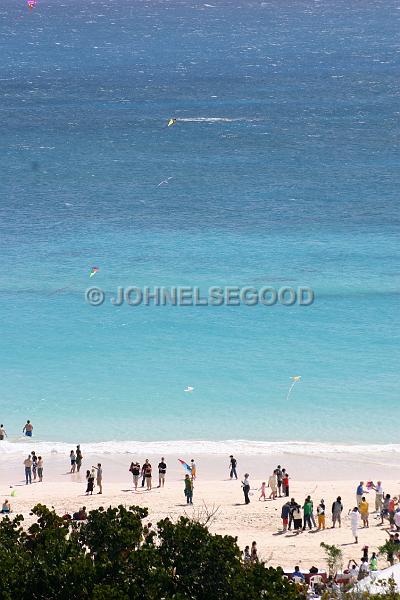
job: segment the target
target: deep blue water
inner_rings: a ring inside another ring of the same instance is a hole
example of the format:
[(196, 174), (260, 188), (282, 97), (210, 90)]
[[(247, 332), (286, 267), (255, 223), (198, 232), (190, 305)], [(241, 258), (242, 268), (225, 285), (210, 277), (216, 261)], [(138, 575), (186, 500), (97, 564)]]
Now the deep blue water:
[[(399, 127), (400, 5), (394, 0), (223, 2), (97, 0), (42, 1), (30, 12), (22, 0), (3, 0), (0, 7), (0, 313), (0, 418), (15, 435), (28, 417), (34, 422), (36, 437), (49, 440), (230, 439), (397, 442), (399, 417), (399, 258)], [(85, 304), (84, 290), (93, 283), (110, 293), (121, 285), (194, 285), (312, 286), (317, 297), (311, 307), (114, 307), (107, 302), (96, 309)], [(302, 375), (287, 404), (286, 397), (291, 375)], [(87, 276), (93, 264), (101, 269), (92, 280)], [(165, 127), (171, 116), (178, 118), (176, 126)], [(188, 384), (196, 388), (191, 395), (183, 391)], [(157, 185), (170, 176), (168, 186)]]

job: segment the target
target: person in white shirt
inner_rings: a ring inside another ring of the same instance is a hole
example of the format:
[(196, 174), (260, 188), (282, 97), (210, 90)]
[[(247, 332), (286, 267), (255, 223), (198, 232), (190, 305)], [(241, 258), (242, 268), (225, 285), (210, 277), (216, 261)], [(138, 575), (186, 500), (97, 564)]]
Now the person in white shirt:
[(355, 543), (358, 543), (358, 530), (360, 519), (360, 513), (358, 507), (354, 507), (350, 514), (351, 526), (352, 533), (355, 539)]
[(351, 583), (355, 582), (358, 578), (359, 570), (357, 563), (353, 560), (350, 560), (348, 564), (348, 570), (350, 581)]
[(358, 580), (361, 580), (369, 575), (369, 568), (368, 559), (364, 556), (361, 560), (361, 564), (360, 564), (358, 576)]
[(384, 494), (381, 481), (378, 481), (376, 485), (377, 486), (373, 486), (375, 490), (376, 494), (375, 499), (375, 512), (379, 513), (380, 514), (382, 510), (383, 506), (383, 498)]
[(6, 436), (7, 437), (8, 437), (5, 429), (3, 424), (0, 424), (0, 440), (4, 440)]

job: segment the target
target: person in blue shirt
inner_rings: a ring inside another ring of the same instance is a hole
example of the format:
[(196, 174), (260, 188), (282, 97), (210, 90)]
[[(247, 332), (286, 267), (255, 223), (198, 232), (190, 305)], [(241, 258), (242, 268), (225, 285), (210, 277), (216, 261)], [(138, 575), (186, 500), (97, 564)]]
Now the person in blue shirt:
[(357, 488), (356, 493), (357, 506), (359, 506), (362, 500), (363, 495), (366, 493), (368, 493), (368, 490), (364, 490), (363, 485), (364, 485), (364, 481), (360, 481), (360, 483)]
[(303, 580), (305, 579), (304, 574), (300, 572), (299, 567), (300, 566), (295, 566), (295, 569), (293, 573), (292, 574), (292, 578), (294, 577), (298, 577), (302, 579)]

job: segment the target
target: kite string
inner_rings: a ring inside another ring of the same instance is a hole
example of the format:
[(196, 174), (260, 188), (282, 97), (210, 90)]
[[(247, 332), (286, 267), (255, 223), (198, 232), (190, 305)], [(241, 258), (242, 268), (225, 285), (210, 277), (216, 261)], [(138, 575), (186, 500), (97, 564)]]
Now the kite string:
[(289, 389), (287, 396), (286, 401), (288, 401), (290, 394), (296, 382), (297, 381), (293, 381)]

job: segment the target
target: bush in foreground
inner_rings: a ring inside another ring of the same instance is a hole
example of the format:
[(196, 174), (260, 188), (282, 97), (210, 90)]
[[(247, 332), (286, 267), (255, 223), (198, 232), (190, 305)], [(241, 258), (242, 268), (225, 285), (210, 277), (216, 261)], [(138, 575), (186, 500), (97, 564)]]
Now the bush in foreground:
[(160, 521), (153, 532), (142, 525), (147, 515), (147, 509), (134, 506), (92, 510), (87, 521), (78, 527), (73, 526), (44, 505), (37, 504), (32, 511), (37, 521), (26, 530), (22, 527), (23, 517), (19, 515), (12, 519), (5, 517), (0, 521), (0, 600), (53, 600), (190, 600), (260, 600), (296, 600), (304, 598), (304, 594), (282, 577), (282, 570), (268, 568), (262, 562), (246, 568), (242, 564), (236, 538), (211, 534), (204, 525), (184, 517), (174, 523), (167, 519)]

